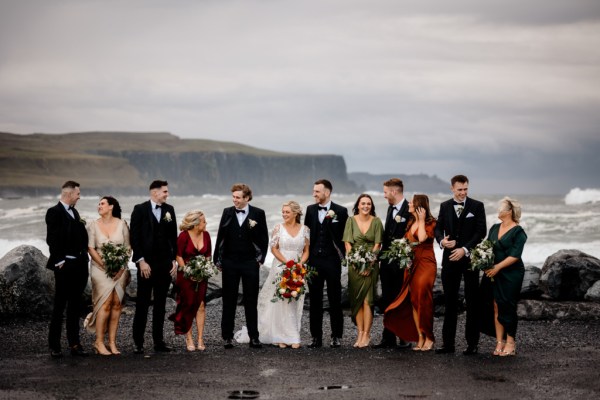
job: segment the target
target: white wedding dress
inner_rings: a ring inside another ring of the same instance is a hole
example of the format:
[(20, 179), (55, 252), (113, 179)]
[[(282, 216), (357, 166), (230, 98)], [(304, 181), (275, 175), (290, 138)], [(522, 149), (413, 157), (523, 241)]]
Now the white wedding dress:
[[(286, 300), (271, 301), (274, 297), (276, 289), (274, 282), (284, 267), (279, 260), (274, 259), (267, 278), (259, 294), (257, 307), (258, 311), (258, 322), (259, 338), (262, 343), (271, 344), (281, 343), (290, 345), (300, 343), (300, 334), (302, 313), (304, 302), (304, 295), (290, 302)], [(274, 228), (270, 244), (270, 248), (279, 244), (279, 250), (286, 260), (297, 260), (301, 257), (306, 242), (309, 238), (310, 233), (309, 228), (303, 225), (296, 236), (292, 237), (280, 223)], [(233, 337), (240, 343), (248, 343), (249, 339), (245, 327)]]

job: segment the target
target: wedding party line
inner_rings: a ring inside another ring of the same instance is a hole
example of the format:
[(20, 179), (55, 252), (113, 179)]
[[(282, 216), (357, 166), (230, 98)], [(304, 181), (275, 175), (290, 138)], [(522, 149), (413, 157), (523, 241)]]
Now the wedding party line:
[[(205, 304), (208, 280), (220, 272), (222, 283), (221, 337), (226, 350), (244, 342), (254, 349), (266, 344), (297, 349), (301, 346), (300, 334), (305, 295), (309, 294), (310, 349), (323, 347), (324, 296), (326, 292), (331, 332), (329, 347), (340, 348), (344, 328), (342, 306), (342, 267), (347, 267), (351, 318), (356, 328), (354, 348), (403, 348), (440, 354), (454, 353), (459, 306), (459, 288), (463, 281), (466, 305), (465, 356), (479, 353), (480, 332), (496, 338), (495, 357), (516, 355), (517, 304), (525, 270), (521, 257), (527, 236), (520, 224), (521, 206), (516, 200), (504, 197), (497, 206), (498, 220), (487, 232), (485, 204), (468, 196), (469, 178), (458, 174), (450, 180), (451, 198), (441, 203), (437, 218), (432, 215), (427, 194), (417, 194), (406, 200), (403, 181), (395, 177), (383, 182), (383, 196), (388, 204), (385, 223), (377, 215), (372, 196), (360, 193), (351, 210), (332, 201), (333, 184), (325, 178), (314, 182), (312, 194), (314, 202), (303, 211), (299, 203), (291, 199), (281, 205), (281, 222), (269, 230), (264, 210), (249, 204), (254, 197), (251, 188), (242, 182), (231, 185), (232, 205), (223, 210), (214, 244), (206, 228), (206, 215), (198, 209), (187, 211), (178, 226), (174, 207), (168, 203), (168, 181), (156, 180), (149, 185), (149, 200), (134, 206), (129, 226), (121, 217), (122, 210), (117, 199), (106, 195), (98, 201), (98, 220), (84, 221), (75, 207), (81, 195), (80, 184), (69, 180), (62, 186), (60, 201), (46, 212), (47, 242), (50, 254), (47, 266), (55, 275), (55, 297), (48, 337), (51, 357), (62, 358), (61, 331), (65, 311), (68, 348), (71, 356), (88, 356), (80, 341), (80, 312), (83, 291), (91, 277), (93, 310), (82, 323), (87, 332), (95, 333), (94, 352), (104, 356), (121, 354), (116, 341), (126, 288), (132, 280), (127, 263), (134, 261), (137, 272), (137, 298), (132, 333), (135, 354), (144, 354), (148, 314), (152, 305), (152, 343), (155, 352), (169, 352), (174, 349), (164, 341), (165, 317), (173, 323), (174, 333), (184, 336), (187, 351), (204, 351)], [(433, 246), (439, 246), (442, 252), (441, 273), (445, 307), (441, 346), (437, 346), (433, 331), (433, 287), (438, 267)], [(377, 284), (381, 284), (380, 305), (384, 311), (382, 336), (376, 344), (370, 344)], [(235, 321), (240, 281), (246, 326), (235, 332)], [(266, 282), (260, 288), (260, 271), (269, 251), (274, 258)], [(172, 281), (176, 292), (176, 310), (166, 317), (166, 301)], [(198, 337), (193, 338), (194, 324)]]

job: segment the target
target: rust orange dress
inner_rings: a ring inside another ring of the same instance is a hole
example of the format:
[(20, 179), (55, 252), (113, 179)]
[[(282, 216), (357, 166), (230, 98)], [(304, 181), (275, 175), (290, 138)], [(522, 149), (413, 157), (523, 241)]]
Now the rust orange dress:
[[(414, 254), (413, 264), (411, 268), (405, 270), (404, 282), (400, 293), (385, 311), (384, 318), (384, 326), (397, 336), (406, 341), (416, 342), (420, 339), (413, 316), (413, 308), (417, 311), (421, 333), (431, 340), (435, 342), (433, 331), (433, 287), (437, 271), (437, 264), (433, 248), (435, 219), (425, 225), (427, 236), (426, 240), (413, 248)], [(412, 235), (408, 226), (405, 237), (412, 243), (417, 241), (418, 230)]]

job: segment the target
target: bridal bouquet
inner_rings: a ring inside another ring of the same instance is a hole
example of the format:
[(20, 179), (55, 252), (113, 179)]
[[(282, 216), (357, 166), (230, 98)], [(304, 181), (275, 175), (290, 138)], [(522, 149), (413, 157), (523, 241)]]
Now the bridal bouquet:
[(493, 268), (494, 262), (493, 246), (493, 242), (489, 240), (483, 240), (472, 250), (470, 258), (470, 269), (474, 271), (476, 270), (483, 271)]
[(411, 268), (414, 255), (413, 252), (413, 248), (419, 243), (413, 243), (409, 242), (405, 237), (400, 239), (396, 239), (392, 241), (388, 250), (382, 252), (381, 259), (384, 259), (391, 263), (396, 261), (402, 269)]
[(351, 251), (347, 253), (343, 264), (349, 268), (352, 267), (359, 273), (362, 273), (366, 271), (371, 271), (373, 268), (371, 264), (377, 260), (377, 254), (371, 251), (368, 246), (363, 245), (359, 246), (353, 247)]
[[(189, 279), (196, 282), (200, 282), (203, 280), (207, 280), (218, 273), (218, 269), (211, 259), (203, 256), (199, 255), (192, 258), (184, 265), (183, 270), (184, 278)], [(196, 285), (196, 292), (199, 286)]]
[(316, 272), (310, 266), (290, 260), (287, 263), (278, 265), (284, 267), (273, 282), (276, 286), (275, 293), (271, 301), (276, 302), (280, 300), (287, 300), (290, 302), (299, 298), (306, 292), (307, 284), (310, 279)]
[(109, 241), (102, 245), (101, 250), (101, 257), (103, 261), (105, 270), (107, 277), (112, 278), (121, 270), (127, 270), (130, 257), (130, 249), (123, 244), (115, 244)]

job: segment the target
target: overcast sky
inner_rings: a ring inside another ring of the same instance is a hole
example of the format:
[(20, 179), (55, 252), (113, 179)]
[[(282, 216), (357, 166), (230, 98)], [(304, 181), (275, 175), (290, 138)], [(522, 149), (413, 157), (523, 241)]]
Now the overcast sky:
[(532, 193), (566, 193), (573, 187), (600, 189), (600, 0), (517, 0), (390, 1), (172, 0), (117, 1), (107, 0), (0, 0), (0, 131), (25, 134), (34, 132), (55, 133), (98, 130), (141, 131), (168, 131), (180, 137), (234, 141), (258, 147), (291, 152), (342, 154), (350, 172), (434, 174), (445, 180), (458, 172), (470, 176), (472, 192), (509, 194)]

